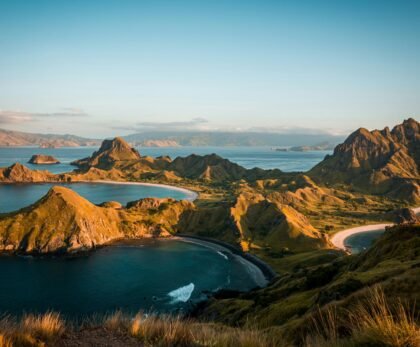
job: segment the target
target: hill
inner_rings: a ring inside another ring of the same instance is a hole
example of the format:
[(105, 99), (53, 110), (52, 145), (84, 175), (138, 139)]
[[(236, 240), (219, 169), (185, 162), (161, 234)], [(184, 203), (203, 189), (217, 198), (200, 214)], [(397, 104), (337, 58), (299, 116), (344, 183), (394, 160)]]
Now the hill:
[(182, 179), (197, 180), (209, 182), (218, 183), (243, 179), (254, 179), (281, 175), (281, 171), (277, 170), (247, 169), (215, 154), (201, 156), (193, 154), (186, 157), (177, 157), (173, 161), (168, 157), (160, 157), (154, 158), (141, 155), (122, 138), (115, 138), (111, 140), (104, 140), (99, 150), (95, 152), (89, 157), (75, 161), (72, 164), (79, 167), (83, 171), (87, 173), (93, 168), (97, 169), (113, 171), (114, 178), (117, 174), (128, 179), (160, 179), (164, 181), (178, 181)]
[[(390, 228), (381, 238), (377, 240), (371, 249), (359, 255), (350, 257), (327, 251), (310, 252), (282, 258), (277, 261), (278, 267), (282, 269), (278, 278), (269, 287), (248, 293), (221, 293), (198, 309), (196, 315), (204, 319), (210, 319), (234, 326), (245, 326), (251, 320), (263, 329), (275, 329), (291, 339), (297, 345), (305, 344), (301, 337), (309, 334), (320, 333), (314, 324), (320, 315), (332, 323), (330, 327), (339, 337), (348, 338), (350, 325), (348, 315), (357, 303), (372, 304), (369, 300), (371, 287), (380, 285), (391, 305), (398, 304), (399, 299), (411, 305), (413, 317), (419, 317), (420, 270), (419, 266), (420, 224), (399, 226)], [(327, 316), (333, 312), (333, 316)]]
[(386, 195), (392, 198), (403, 198), (413, 202), (420, 202), (420, 123), (411, 118), (394, 127), (391, 131), (387, 128), (380, 130), (368, 131), (367, 129), (361, 128), (352, 133), (344, 142), (336, 147), (333, 154), (327, 157), (307, 174), (328, 185), (343, 184), (349, 185), (353, 188), (376, 194)]
[(176, 231), (176, 226), (183, 211), (192, 207), (191, 203), (186, 201), (177, 201), (170, 199), (159, 199), (149, 198), (129, 203), (125, 209), (120, 204), (113, 202), (104, 203), (99, 206), (93, 204), (70, 189), (58, 186), (53, 186), (46, 195), (34, 204), (18, 211), (0, 216), (0, 249), (12, 252), (33, 253), (62, 253), (77, 252), (94, 248), (117, 239), (158, 236), (168, 236)]
[(40, 134), (15, 131), (0, 129), (0, 146), (29, 146), (52, 147), (66, 147), (89, 146), (94, 146), (98, 145), (101, 141), (94, 139), (89, 139), (73, 135)]
[(121, 161), (125, 161), (136, 160), (140, 159), (140, 155), (135, 149), (130, 147), (130, 145), (123, 139), (119, 137), (110, 140), (105, 140), (103, 141), (99, 150), (94, 152), (91, 157), (86, 158), (72, 162), (72, 164), (81, 167), (86, 167), (109, 168), (117, 162)]

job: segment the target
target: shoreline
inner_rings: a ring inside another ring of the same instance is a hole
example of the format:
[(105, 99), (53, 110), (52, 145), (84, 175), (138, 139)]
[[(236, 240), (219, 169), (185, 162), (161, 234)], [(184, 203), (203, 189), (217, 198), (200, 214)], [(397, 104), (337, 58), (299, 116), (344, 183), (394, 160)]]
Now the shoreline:
[(215, 239), (200, 236), (192, 235), (178, 234), (173, 237), (182, 241), (196, 243), (205, 246), (213, 248), (216, 246), (220, 247), (222, 249), (227, 250), (233, 254), (241, 258), (249, 264), (251, 264), (259, 270), (262, 274), (267, 282), (264, 286), (268, 285), (273, 279), (277, 277), (277, 273), (266, 263), (256, 256), (245, 252), (231, 244)]
[[(367, 225), (346, 229), (338, 232), (331, 236), (330, 240), (335, 247), (346, 251), (351, 252), (347, 246), (346, 248), (345, 241), (346, 239), (353, 235), (362, 233), (367, 232), (379, 230), (385, 230), (385, 228), (394, 225), (393, 223), (384, 223), (380, 224), (375, 224)], [(416, 215), (420, 215), (420, 207), (412, 208), (411, 209)]]
[(391, 223), (386, 223), (382, 224), (378, 224), (368, 225), (347, 229), (340, 231), (332, 236), (330, 240), (335, 247), (346, 251), (349, 251), (348, 247), (346, 247), (345, 242), (346, 239), (353, 235), (367, 232), (379, 230), (384, 230), (385, 232), (385, 228), (394, 225)]
[[(108, 184), (131, 185), (136, 185), (154, 187), (162, 188), (170, 190), (173, 190), (185, 193), (188, 197), (182, 200), (194, 201), (198, 198), (199, 194), (196, 192), (189, 189), (171, 185), (158, 183), (137, 182), (123, 181), (100, 180), (79, 180), (81, 181), (65, 182), (56, 182), (59, 183), (66, 183), (70, 184), (77, 183), (87, 183)], [(54, 182), (44, 182), (47, 183), (56, 183)]]

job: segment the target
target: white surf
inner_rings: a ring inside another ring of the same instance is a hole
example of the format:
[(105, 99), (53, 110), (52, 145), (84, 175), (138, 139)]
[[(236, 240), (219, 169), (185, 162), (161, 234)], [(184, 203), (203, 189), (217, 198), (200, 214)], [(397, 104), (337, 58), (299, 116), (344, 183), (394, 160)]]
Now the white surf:
[(174, 303), (179, 302), (187, 302), (190, 298), (194, 290), (195, 286), (193, 283), (191, 283), (187, 285), (174, 290), (168, 293), (168, 296), (172, 298), (172, 302)]

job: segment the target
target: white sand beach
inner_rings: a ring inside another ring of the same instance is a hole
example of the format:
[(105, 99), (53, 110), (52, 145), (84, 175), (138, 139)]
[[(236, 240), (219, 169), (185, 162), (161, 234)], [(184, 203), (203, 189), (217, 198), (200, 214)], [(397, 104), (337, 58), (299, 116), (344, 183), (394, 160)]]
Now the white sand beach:
[[(378, 230), (384, 230), (387, 226), (391, 226), (394, 224), (387, 223), (383, 224), (368, 225), (347, 229), (339, 232), (335, 234), (331, 237), (331, 241), (335, 247), (345, 250), (349, 250), (345, 246), (344, 241), (349, 237), (355, 234)], [(420, 207), (415, 207), (417, 208), (412, 208), (415, 214), (420, 215)]]
[(80, 181), (75, 181), (74, 183), (80, 182), (85, 183), (111, 184), (130, 185), (139, 185), (143, 186), (158, 187), (173, 190), (179, 191), (184, 193), (187, 194), (187, 198), (184, 200), (192, 201), (196, 200), (198, 197), (198, 193), (188, 189), (180, 187), (169, 185), (153, 183), (133, 182), (112, 181), (108, 180), (82, 180)]

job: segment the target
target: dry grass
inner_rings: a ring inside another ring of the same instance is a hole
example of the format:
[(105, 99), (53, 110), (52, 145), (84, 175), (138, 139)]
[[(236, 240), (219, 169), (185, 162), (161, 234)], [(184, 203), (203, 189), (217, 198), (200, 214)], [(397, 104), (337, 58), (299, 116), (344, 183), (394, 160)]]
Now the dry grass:
[(11, 339), (7, 337), (3, 334), (0, 333), (0, 347), (13, 347), (13, 345)]
[(65, 329), (65, 323), (58, 313), (48, 312), (42, 315), (36, 315), (30, 314), (23, 316), (19, 322), (9, 316), (3, 317), (0, 321), (0, 347), (25, 346), (31, 347), (34, 346), (43, 346), (54, 341), (64, 333)]
[(166, 315), (156, 316), (158, 315), (138, 313), (134, 318), (127, 316), (118, 311), (113, 314), (105, 317), (103, 324), (107, 329), (113, 330), (123, 333), (127, 333), (136, 338), (147, 346), (160, 346), (164, 347), (175, 346), (197, 346), (232, 347), (279, 347), (288, 345), (278, 336), (274, 336), (263, 331), (255, 329), (249, 329), (233, 328), (218, 324), (198, 322), (190, 319), (184, 319), (180, 317)]
[(31, 335), (44, 341), (50, 341), (61, 335), (64, 331), (65, 327), (65, 324), (58, 313), (49, 312), (42, 315), (32, 315), (32, 314), (24, 316), (21, 322), (21, 329), (31, 334)]
[[(339, 347), (373, 346), (420, 347), (420, 329), (411, 310), (400, 302), (394, 305), (390, 305), (381, 289), (375, 287), (363, 300), (349, 310), (338, 310), (334, 305), (320, 310), (314, 315), (312, 327), (302, 344), (308, 347), (334, 346)], [(292, 346), (275, 330), (262, 330), (253, 328), (252, 322), (243, 328), (236, 328), (216, 323), (206, 323), (174, 316), (137, 313), (134, 317), (118, 311), (98, 320), (85, 322), (83, 329), (84, 333), (103, 328), (110, 336), (129, 336), (141, 345), (166, 347), (173, 346), (232, 347), (273, 347)], [(54, 346), (67, 327), (70, 334), (65, 335), (78, 337), (77, 331), (67, 326), (58, 314), (49, 312), (43, 315), (26, 315), (19, 322), (10, 317), (0, 318), (0, 347), (25, 346)]]
[(306, 337), (305, 344), (308, 347), (331, 346), (341, 347), (366, 346), (415, 347), (420, 346), (420, 328), (416, 321), (413, 311), (409, 307), (400, 301), (395, 305), (391, 306), (388, 302), (384, 293), (380, 287), (374, 287), (370, 292), (368, 296), (354, 308), (339, 316), (333, 306), (322, 312), (320, 311), (314, 319), (312, 332)]

